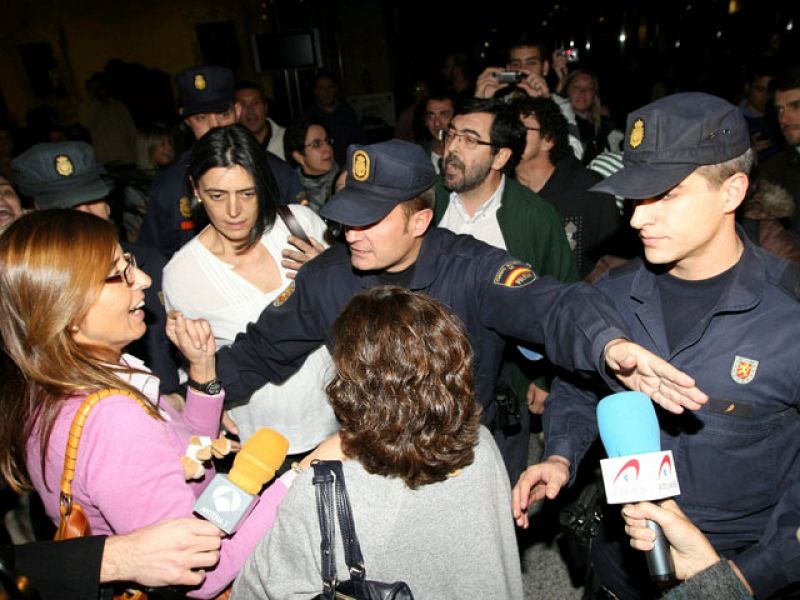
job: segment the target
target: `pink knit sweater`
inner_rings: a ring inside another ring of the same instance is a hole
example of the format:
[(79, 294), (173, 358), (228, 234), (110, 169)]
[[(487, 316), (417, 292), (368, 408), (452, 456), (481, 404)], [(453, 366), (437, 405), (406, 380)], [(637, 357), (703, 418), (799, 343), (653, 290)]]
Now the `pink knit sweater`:
[[(73, 498), (86, 512), (93, 534), (123, 534), (162, 520), (191, 515), (196, 498), (214, 475), (209, 469), (201, 484), (186, 484), (180, 462), (191, 435), (217, 436), (224, 394), (212, 397), (194, 393), (189, 389), (185, 409), (180, 415), (165, 402), (159, 404), (165, 420), (159, 421), (150, 416), (133, 400), (124, 396), (111, 396), (102, 400), (90, 413), (82, 434), (73, 485)], [(204, 583), (188, 595), (201, 598), (214, 597), (233, 580), (257, 542), (271, 528), (277, 508), (287, 491), (282, 482), (278, 480), (263, 494), (259, 504), (234, 535), (223, 540), (220, 561), (215, 569), (208, 571)], [(53, 428), (46, 457), (44, 478), (41, 469), (40, 437), (36, 430), (28, 443), (26, 464), (34, 486), (41, 496), (48, 515), (56, 524), (59, 519), (59, 491), (68, 431), (74, 415), (85, 397), (76, 395), (66, 400)]]

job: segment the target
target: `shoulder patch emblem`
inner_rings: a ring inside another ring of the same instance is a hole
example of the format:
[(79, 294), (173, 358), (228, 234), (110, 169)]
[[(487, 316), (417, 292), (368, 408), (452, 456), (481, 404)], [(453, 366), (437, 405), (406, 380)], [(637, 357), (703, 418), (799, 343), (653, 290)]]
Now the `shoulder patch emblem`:
[(640, 118), (635, 120), (633, 126), (632, 130), (630, 134), (629, 141), (631, 148), (636, 148), (641, 145), (644, 139), (645, 131), (645, 127), (643, 119)]
[(352, 175), (355, 180), (361, 182), (365, 181), (369, 178), (370, 172), (370, 161), (369, 156), (364, 150), (358, 150), (353, 154), (352, 161)]
[(295, 284), (293, 281), (286, 289), (282, 291), (272, 304), (272, 306), (277, 307), (282, 306), (295, 290)]
[(496, 273), (493, 280), (495, 284), (507, 287), (522, 287), (536, 280), (537, 276), (529, 264), (518, 261), (511, 261), (502, 265)]
[(69, 156), (63, 154), (55, 156), (54, 162), (55, 170), (58, 175), (65, 177), (71, 176), (74, 172), (74, 166)]
[(196, 90), (201, 91), (206, 89), (207, 85), (206, 80), (202, 74), (196, 74), (193, 83)]
[(186, 196), (182, 196), (179, 200), (179, 209), (181, 216), (188, 219), (192, 216), (192, 209), (190, 199)]
[(748, 384), (753, 380), (756, 374), (759, 364), (758, 360), (748, 358), (736, 355), (734, 359), (730, 374), (734, 382), (741, 384)]

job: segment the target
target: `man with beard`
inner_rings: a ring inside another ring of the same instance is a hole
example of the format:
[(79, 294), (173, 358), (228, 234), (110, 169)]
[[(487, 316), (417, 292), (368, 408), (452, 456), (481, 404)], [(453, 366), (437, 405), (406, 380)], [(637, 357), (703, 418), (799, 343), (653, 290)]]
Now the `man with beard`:
[[(506, 103), (499, 100), (475, 100), (459, 108), (449, 125), (445, 140), (443, 170), (437, 181), (434, 220), (439, 226), (460, 234), (468, 234), (532, 265), (536, 272), (564, 281), (578, 280), (577, 269), (558, 213), (555, 208), (538, 195), (505, 175), (512, 173), (525, 149), (527, 131), (516, 112)], [(508, 352), (496, 391), (497, 398), (506, 398), (510, 422), (498, 424), (509, 437), (525, 438), (515, 445), (514, 464), (506, 458), (512, 482), (525, 466), (530, 415), (527, 410), (520, 410), (521, 398), (527, 398), (529, 406), (542, 405), (537, 400), (546, 385), (541, 378), (546, 367), (542, 364), (529, 365), (514, 351)]]

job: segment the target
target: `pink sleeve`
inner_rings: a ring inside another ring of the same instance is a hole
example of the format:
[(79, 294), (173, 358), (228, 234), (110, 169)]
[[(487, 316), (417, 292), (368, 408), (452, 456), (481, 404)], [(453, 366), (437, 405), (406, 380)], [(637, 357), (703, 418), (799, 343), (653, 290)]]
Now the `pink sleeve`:
[[(156, 420), (143, 411), (139, 405), (124, 397), (108, 398), (91, 412), (82, 436), (77, 474), (92, 504), (98, 508), (109, 525), (116, 533), (126, 533), (161, 520), (192, 515), (196, 496), (184, 479), (180, 459), (184, 451), (175, 435), (169, 422)], [(277, 483), (266, 492), (254, 511), (235, 535), (223, 542), (220, 562), (216, 569), (209, 572), (203, 585), (193, 594), (198, 597), (214, 596), (205, 590), (223, 589), (232, 581), (256, 543), (271, 528), (276, 508), (287, 491), (282, 484)]]
[(200, 598), (213, 598), (230, 585), (259, 541), (264, 537), (271, 528), (276, 518), (277, 508), (288, 492), (282, 481), (276, 479), (262, 494), (259, 502), (232, 537), (223, 539), (222, 543), (220, 560), (217, 566), (212, 570), (207, 571), (206, 578), (203, 583), (198, 589), (187, 593), (187, 597)]
[(219, 434), (224, 396), (224, 392), (214, 396), (201, 395), (187, 386), (186, 403), (182, 415), (183, 422), (193, 435), (206, 436), (214, 438)]

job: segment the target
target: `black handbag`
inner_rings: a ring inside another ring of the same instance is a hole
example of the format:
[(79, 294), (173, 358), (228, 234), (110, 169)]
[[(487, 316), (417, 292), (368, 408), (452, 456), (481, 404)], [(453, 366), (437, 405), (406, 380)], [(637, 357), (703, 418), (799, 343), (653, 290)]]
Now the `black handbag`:
[[(321, 573), (323, 584), (323, 592), (312, 600), (413, 600), (413, 594), (405, 582), (385, 583), (366, 579), (366, 569), (356, 533), (343, 473), (341, 461), (323, 461), (315, 460), (312, 464), (314, 471), (313, 483), (315, 487), (317, 508), (321, 535)], [(349, 569), (350, 581), (337, 581), (334, 545), (336, 537), (335, 519), (337, 513), (344, 550), (345, 561)]]

